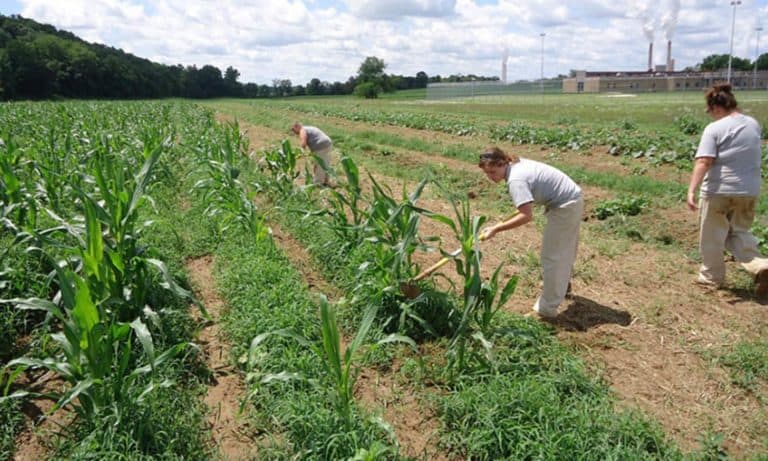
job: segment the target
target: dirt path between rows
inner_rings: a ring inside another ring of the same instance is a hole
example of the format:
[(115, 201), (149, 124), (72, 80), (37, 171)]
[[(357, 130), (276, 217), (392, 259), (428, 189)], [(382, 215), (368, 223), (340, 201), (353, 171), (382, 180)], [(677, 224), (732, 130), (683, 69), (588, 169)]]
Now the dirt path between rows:
[(242, 377), (230, 363), (230, 346), (222, 334), (220, 322), (225, 304), (215, 290), (216, 285), (213, 273), (213, 256), (208, 255), (187, 261), (186, 266), (196, 295), (206, 308), (212, 319), (200, 331), (198, 339), (203, 348), (207, 364), (212, 373), (211, 380), (204, 401), (209, 409), (208, 424), (210, 425), (214, 443), (225, 460), (242, 460), (251, 459), (254, 451), (254, 441), (247, 435), (246, 426), (239, 414), (240, 400), (245, 394), (245, 388)]
[[(14, 461), (35, 461), (47, 458), (49, 454), (50, 440), (54, 434), (61, 431), (69, 425), (74, 418), (74, 414), (66, 408), (61, 409), (50, 416), (46, 416), (54, 406), (54, 402), (50, 400), (39, 399), (23, 402), (21, 410), (28, 419), (25, 429), (16, 436), (15, 443)], [(35, 375), (32, 381), (27, 381), (26, 377), (22, 378), (17, 385), (28, 391), (44, 393), (51, 392), (63, 392), (65, 384), (55, 373), (47, 371), (28, 374), (26, 376)]]
[[(574, 276), (574, 298), (561, 307), (562, 314), (555, 323), (558, 336), (573, 347), (595, 367), (599, 369), (624, 406), (640, 409), (656, 418), (684, 450), (691, 450), (699, 446), (699, 438), (706, 432), (723, 433), (730, 454), (739, 456), (764, 450), (763, 441), (768, 435), (764, 426), (765, 407), (756, 396), (732, 384), (727, 372), (711, 359), (738, 341), (755, 338), (768, 322), (768, 307), (758, 303), (741, 287), (744, 277), (731, 261), (728, 265), (730, 290), (705, 291), (692, 283), (698, 263), (689, 257), (694, 239), (681, 240), (682, 247), (662, 247), (647, 243), (640, 243), (606, 233), (599, 223), (588, 221), (582, 227), (581, 245)], [(538, 255), (541, 237), (534, 224), (499, 235), (483, 245), (485, 270), (489, 272), (505, 262), (504, 277), (521, 274), (520, 286), (505, 309), (526, 314), (539, 292)], [(696, 227), (694, 215), (670, 210), (653, 218), (678, 217), (665, 224), (673, 234), (687, 235)], [(410, 153), (402, 168), (438, 161), (455, 170), (466, 171), (468, 164), (460, 161)], [(439, 235), (446, 246), (454, 246), (449, 228), (425, 218), (421, 227), (422, 235)], [(452, 216), (451, 205), (438, 198), (428, 198), (419, 203), (427, 209)], [(376, 179), (393, 186), (398, 192), (404, 180), (375, 174)], [(439, 258), (432, 254), (416, 254), (416, 261), (424, 267)], [(476, 199), (472, 205), (477, 213), (499, 213)], [(605, 191), (595, 188), (586, 188), (586, 197), (604, 195)], [(452, 278), (449, 264), (443, 272)]]

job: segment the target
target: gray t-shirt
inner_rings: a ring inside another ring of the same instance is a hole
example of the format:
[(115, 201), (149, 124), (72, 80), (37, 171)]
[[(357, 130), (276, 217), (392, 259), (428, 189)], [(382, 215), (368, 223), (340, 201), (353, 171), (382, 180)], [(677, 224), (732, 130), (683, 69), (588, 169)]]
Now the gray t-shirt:
[(761, 128), (754, 118), (738, 113), (722, 118), (709, 124), (704, 130), (695, 158), (708, 157), (714, 157), (715, 161), (704, 177), (701, 187), (701, 195), (705, 197), (712, 195), (732, 195), (759, 196), (761, 181)]
[(332, 142), (331, 140), (324, 132), (317, 128), (312, 126), (303, 126), (304, 129), (307, 135), (307, 144), (310, 150), (314, 152), (326, 149), (332, 146)]
[(516, 207), (532, 202), (536, 204), (543, 205), (548, 209), (560, 207), (569, 202), (579, 199), (581, 195), (581, 189), (571, 178), (556, 168), (540, 162), (521, 158), (519, 162), (510, 164), (507, 177), (507, 184), (510, 195)]

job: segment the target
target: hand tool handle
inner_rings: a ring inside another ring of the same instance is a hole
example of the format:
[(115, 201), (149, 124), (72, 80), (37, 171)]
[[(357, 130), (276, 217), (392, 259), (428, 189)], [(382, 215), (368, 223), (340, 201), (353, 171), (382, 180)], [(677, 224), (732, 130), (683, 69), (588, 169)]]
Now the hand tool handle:
[[(461, 252), (461, 247), (448, 254), (448, 256), (442, 258), (438, 262), (424, 270), (412, 279), (412, 282), (417, 282), (421, 280), (437, 270), (451, 260), (458, 256)], [(481, 241), (485, 240), (487, 234), (483, 233), (477, 238)]]

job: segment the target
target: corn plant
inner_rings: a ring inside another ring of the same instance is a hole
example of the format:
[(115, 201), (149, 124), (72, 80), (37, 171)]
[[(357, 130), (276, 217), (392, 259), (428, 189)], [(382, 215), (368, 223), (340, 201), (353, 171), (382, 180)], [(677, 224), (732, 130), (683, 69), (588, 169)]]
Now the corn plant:
[(153, 176), (153, 170), (168, 142), (167, 139), (154, 147), (138, 174), (134, 178), (125, 174), (124, 167), (117, 158), (104, 152), (97, 156), (91, 171), (92, 175), (83, 174), (82, 185), (95, 184), (94, 190), (91, 194), (75, 186), (75, 194), (82, 209), (82, 215), (68, 220), (47, 209), (47, 213), (59, 226), (36, 233), (33, 241), (40, 242), (40, 237), (55, 231), (64, 231), (74, 243), (59, 243), (59, 251), (77, 261), (95, 299), (103, 301), (116, 320), (129, 321), (142, 315), (145, 306), (150, 303), (159, 287), (172, 291), (175, 295), (196, 302), (204, 313), (202, 306), (192, 297), (191, 293), (177, 284), (162, 261), (152, 257), (153, 250), (141, 244), (142, 233), (153, 223), (140, 221), (140, 208), (151, 199), (144, 194)]
[(422, 209), (415, 205), (429, 180), (422, 180), (410, 195), (404, 191), (399, 202), (369, 174), (373, 187), (373, 195), (363, 223), (365, 240), (374, 244), (374, 258), (364, 269), (375, 274), (372, 278), (382, 288), (399, 286), (400, 282), (409, 280), (418, 273), (418, 268), (411, 258), (415, 250), (427, 247), (417, 233)]
[[(4, 396), (0, 401), (28, 397), (53, 399), (56, 403), (49, 413), (71, 404), (77, 414), (89, 422), (99, 412), (113, 410), (119, 414), (128, 405), (134, 405), (159, 386), (170, 386), (168, 381), (156, 382), (154, 378), (156, 368), (183, 351), (187, 344), (177, 344), (159, 355), (155, 354), (152, 337), (146, 325), (138, 318), (129, 323), (114, 321), (106, 302), (96, 299), (90, 289), (87, 280), (68, 268), (57, 264), (56, 269), (59, 290), (55, 302), (37, 298), (4, 300), (0, 302), (15, 305), (18, 309), (43, 311), (62, 324), (62, 332), (50, 334), (50, 339), (60, 346), (60, 353), (53, 357), (41, 359), (24, 357), (10, 361), (5, 367), (13, 371), (5, 386)], [(23, 390), (8, 394), (13, 381), (25, 370), (39, 368), (55, 372), (69, 385), (64, 392), (37, 393)], [(132, 350), (135, 338), (142, 345), (143, 357), (138, 361)]]
[(12, 228), (21, 227), (27, 229), (36, 227), (37, 217), (39, 206), (36, 196), (34, 183), (30, 179), (30, 172), (33, 168), (33, 161), (23, 158), (23, 151), (8, 133), (0, 141), (0, 218), (5, 228)]
[[(342, 348), (341, 335), (336, 318), (334, 306), (328, 303), (327, 299), (323, 296), (320, 301), (321, 335), (319, 342), (314, 342), (292, 330), (285, 329), (264, 333), (255, 337), (250, 343), (248, 364), (249, 372), (253, 375), (258, 365), (259, 347), (268, 337), (275, 335), (291, 338), (311, 350), (320, 361), (332, 384), (332, 394), (335, 409), (347, 428), (351, 427), (352, 423), (354, 400), (354, 386), (356, 378), (353, 368), (355, 363), (355, 354), (363, 344), (375, 319), (377, 308), (371, 304), (366, 310), (354, 340), (346, 348)], [(376, 343), (380, 345), (393, 342), (403, 342), (410, 345), (415, 349), (417, 345), (409, 338), (398, 335), (390, 335)], [(260, 381), (266, 383), (278, 379), (282, 380), (296, 378), (300, 376), (284, 372), (278, 374), (265, 374)]]
[(252, 194), (246, 188), (239, 179), (241, 170), (239, 166), (248, 151), (248, 141), (240, 132), (237, 123), (230, 123), (221, 130), (223, 139), (220, 143), (209, 146), (200, 159), (205, 168), (207, 177), (196, 182), (194, 188), (202, 193), (203, 199), (208, 205), (204, 213), (215, 219), (219, 232), (223, 232), (233, 223), (239, 223), (244, 227), (258, 240), (266, 236), (269, 230), (265, 224), (265, 216), (259, 213), (253, 200)]
[(346, 178), (346, 182), (340, 184), (340, 188), (330, 190), (328, 197), (328, 208), (320, 214), (328, 214), (330, 227), (344, 245), (343, 251), (347, 251), (360, 245), (363, 239), (363, 224), (367, 214), (363, 207), (364, 199), (360, 185), (360, 175), (358, 167), (350, 157), (343, 156), (340, 161), (341, 166)]
[(483, 370), (491, 370), (494, 366), (492, 340), (497, 333), (492, 326), (494, 317), (511, 296), (516, 288), (518, 277), (513, 275), (501, 288), (498, 277), (503, 264), (496, 268), (489, 281), (484, 281), (481, 275), (481, 267), (482, 253), (477, 246), (481, 229), (487, 218), (483, 216), (472, 216), (468, 200), (449, 197), (456, 216), (455, 222), (447, 216), (431, 213), (426, 215), (450, 226), (461, 247), (461, 255), (455, 259), (456, 272), (463, 278), (463, 303), (461, 312), (457, 312), (455, 327), (448, 349), (449, 369), (451, 373), (464, 371), (467, 367), (470, 358), (479, 364)]
[(281, 195), (288, 195), (293, 191), (295, 179), (299, 177), (300, 173), (297, 169), (297, 162), (298, 158), (297, 151), (292, 148), (290, 142), (286, 139), (281, 144), (280, 149), (266, 150), (262, 159), (260, 160), (259, 165), (271, 175), (272, 180), (269, 184), (273, 189)]

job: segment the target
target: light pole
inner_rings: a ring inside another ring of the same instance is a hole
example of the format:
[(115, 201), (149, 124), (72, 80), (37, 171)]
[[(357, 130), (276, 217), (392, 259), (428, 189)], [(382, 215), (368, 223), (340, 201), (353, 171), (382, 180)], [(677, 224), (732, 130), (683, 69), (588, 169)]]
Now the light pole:
[(732, 56), (733, 54), (733, 44), (735, 24), (736, 7), (742, 3), (741, 0), (731, 0), (730, 4), (733, 10), (732, 17), (732, 26), (730, 38), (730, 47), (728, 64), (727, 77), (727, 82), (731, 83)]
[(753, 77), (753, 89), (757, 89), (757, 69), (759, 54), (759, 44), (760, 32), (764, 29), (758, 25), (755, 30), (757, 35), (756, 36), (756, 44), (755, 59)]
[(543, 62), (544, 54), (544, 39), (546, 35), (545, 33), (540, 33), (541, 41), (541, 56), (540, 63), (541, 61), (540, 83), (540, 88), (542, 97), (543, 99), (544, 89), (544, 60)]

